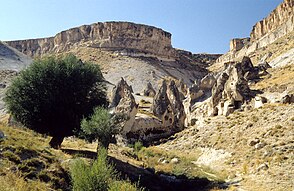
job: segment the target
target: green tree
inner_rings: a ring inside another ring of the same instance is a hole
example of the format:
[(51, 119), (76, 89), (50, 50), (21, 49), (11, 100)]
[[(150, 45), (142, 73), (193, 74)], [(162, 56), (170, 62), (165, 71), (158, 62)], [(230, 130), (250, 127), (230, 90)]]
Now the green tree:
[(79, 130), (82, 118), (91, 115), (94, 107), (101, 106), (108, 106), (105, 90), (104, 79), (98, 65), (83, 62), (72, 55), (68, 55), (64, 57), (49, 57), (36, 60), (26, 69), (22, 71), (7, 90), (5, 100), (7, 108), (15, 119), (27, 127), (43, 134), (47, 134), (52, 136), (50, 146), (57, 149), (61, 144), (65, 136), (69, 136), (73, 134), (73, 130)]
[(107, 149), (109, 145), (114, 138), (114, 136), (117, 132), (117, 128), (116, 128), (112, 117), (110, 113), (105, 109), (101, 107), (97, 107), (99, 108), (95, 108), (93, 115), (91, 115), (87, 120), (86, 118), (82, 120), (81, 125), (81, 134), (83, 138), (90, 142), (97, 140), (98, 140), (98, 145), (97, 149), (102, 146), (103, 147)]
[(80, 133), (81, 137), (85, 139), (90, 142), (97, 140), (98, 140), (98, 144), (97, 151), (101, 146), (107, 149), (110, 143), (115, 142), (115, 140), (114, 136), (121, 131), (122, 126), (123, 127), (124, 123), (127, 119), (127, 116), (125, 114), (121, 113), (110, 114), (107, 110), (101, 107), (96, 107), (98, 108), (95, 108), (94, 112), (90, 117), (86, 118), (83, 119), (81, 123), (81, 131)]

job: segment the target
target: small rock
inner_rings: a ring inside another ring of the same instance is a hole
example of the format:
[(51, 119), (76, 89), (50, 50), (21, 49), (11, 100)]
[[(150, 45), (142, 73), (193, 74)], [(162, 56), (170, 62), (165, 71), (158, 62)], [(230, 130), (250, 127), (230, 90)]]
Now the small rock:
[(0, 139), (4, 139), (5, 137), (4, 133), (0, 130)]
[(257, 171), (263, 170), (267, 170), (269, 168), (267, 164), (265, 163), (261, 164), (257, 169)]
[(258, 144), (260, 140), (258, 138), (254, 138), (256, 139), (250, 140), (248, 141), (248, 145), (251, 146), (253, 146), (257, 144), (257, 142)]
[(161, 163), (165, 160), (164, 157), (160, 157), (162, 158), (159, 158), (157, 162), (160, 163)]
[(168, 160), (164, 160), (160, 163), (165, 164), (169, 163), (169, 161)]
[(255, 146), (256, 149), (260, 149), (264, 147), (266, 144), (264, 143), (257, 143)]
[(6, 85), (4, 84), (0, 84), (0, 88), (6, 88)]
[(173, 158), (173, 160), (172, 158), (170, 162), (173, 164), (175, 164), (179, 163), (179, 159), (177, 158)]

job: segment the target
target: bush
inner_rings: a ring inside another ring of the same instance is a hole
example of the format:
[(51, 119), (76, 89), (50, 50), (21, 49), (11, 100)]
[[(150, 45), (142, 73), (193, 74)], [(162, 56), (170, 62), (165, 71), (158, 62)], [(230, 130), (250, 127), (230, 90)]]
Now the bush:
[(94, 110), (93, 116), (92, 114), (89, 119), (83, 119), (81, 123), (82, 137), (91, 142), (98, 139), (99, 143), (105, 148), (107, 149), (111, 140), (113, 135), (115, 134), (115, 130), (111, 119), (111, 116), (106, 109), (99, 107)]
[(141, 188), (137, 188), (139, 187), (135, 184), (130, 183), (132, 182), (126, 181), (115, 181), (111, 183), (109, 188), (108, 191), (143, 191), (145, 190)]
[(101, 107), (96, 107), (98, 108), (95, 108), (94, 112), (90, 117), (86, 118), (83, 119), (81, 123), (81, 128), (80, 137), (85, 139), (90, 142), (92, 142), (96, 140), (98, 140), (99, 144), (105, 148), (108, 148), (109, 144), (115, 142), (115, 138), (114, 137), (121, 129), (124, 125), (124, 121), (128, 120), (128, 116), (122, 113), (116, 113), (111, 115), (107, 110)]
[(137, 154), (143, 147), (143, 144), (139, 141), (137, 142), (135, 142), (134, 146), (134, 150)]
[(115, 191), (128, 191), (145, 190), (138, 187), (137, 184), (133, 184), (129, 181), (123, 181), (118, 179), (118, 174), (114, 169), (112, 165), (108, 164), (107, 157), (107, 151), (104, 147), (98, 150), (98, 155), (97, 159), (91, 165), (87, 165), (84, 161), (80, 159), (76, 159), (71, 166), (70, 173), (72, 180), (73, 191), (108, 191), (106, 190)]
[(64, 137), (72, 135), (74, 129), (79, 129), (82, 118), (88, 116), (93, 113), (93, 108), (99, 106), (108, 106), (105, 90), (104, 79), (98, 65), (82, 62), (72, 55), (58, 58), (54, 56), (36, 60), (26, 69), (21, 72), (8, 89), (6, 93), (5, 101), (8, 109), (16, 120), (20, 122), (27, 127), (43, 134), (48, 134), (52, 136), (50, 145), (55, 148), (59, 147), (62, 142)]
[(109, 187), (109, 185), (112, 180), (112, 178), (115, 178), (116, 174), (113, 167), (107, 163), (107, 150), (103, 148), (99, 150), (97, 160), (94, 161), (92, 165), (87, 165), (83, 160), (79, 159), (76, 160), (71, 167), (70, 171), (72, 180), (73, 190), (76, 191), (107, 191)]

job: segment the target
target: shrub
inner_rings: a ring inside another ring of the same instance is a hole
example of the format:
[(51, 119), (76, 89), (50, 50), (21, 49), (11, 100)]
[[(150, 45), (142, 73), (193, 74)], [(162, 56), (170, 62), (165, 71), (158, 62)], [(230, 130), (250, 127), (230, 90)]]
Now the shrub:
[(98, 65), (88, 63), (84, 63), (71, 54), (65, 57), (49, 57), (36, 60), (26, 69), (21, 72), (8, 89), (6, 93), (5, 101), (8, 109), (16, 120), (20, 122), (27, 127), (43, 134), (48, 134), (52, 136), (50, 146), (56, 148), (60, 146), (65, 136), (73, 135), (73, 129), (79, 129), (81, 120), (84, 116), (88, 116), (93, 113), (93, 108), (99, 106), (105, 106), (108, 104), (105, 91), (104, 79)]
[(89, 119), (83, 119), (81, 123), (82, 137), (91, 142), (98, 139), (99, 143), (105, 148), (107, 149), (112, 138), (115, 132), (115, 130), (112, 124), (111, 117), (107, 110), (103, 108), (99, 107), (94, 110), (93, 116), (92, 114)]
[(130, 183), (132, 182), (126, 181), (115, 181), (111, 183), (109, 188), (108, 191), (143, 191), (145, 190), (141, 188), (137, 188), (139, 187), (135, 184)]
[(96, 107), (98, 108), (95, 108), (94, 112), (90, 117), (86, 118), (83, 119), (81, 123), (81, 129), (80, 136), (90, 142), (97, 140), (99, 145), (105, 147), (103, 148), (108, 148), (108, 147), (111, 142), (115, 142), (115, 138), (114, 137), (121, 129), (128, 116), (125, 116), (127, 115), (121, 113), (117, 113), (112, 115), (105, 109), (101, 107)]
[(107, 150), (103, 148), (101, 148), (100, 150), (99, 148), (97, 160), (94, 161), (92, 165), (87, 165), (84, 161), (80, 159), (76, 159), (76, 160), (72, 165), (70, 169), (70, 172), (72, 180), (73, 190), (76, 191), (107, 191), (109, 187), (109, 185), (112, 180), (112, 178), (115, 178), (116, 174), (113, 167), (107, 163)]
[(134, 146), (134, 150), (137, 154), (143, 147), (143, 144), (139, 141), (137, 142), (135, 142)]

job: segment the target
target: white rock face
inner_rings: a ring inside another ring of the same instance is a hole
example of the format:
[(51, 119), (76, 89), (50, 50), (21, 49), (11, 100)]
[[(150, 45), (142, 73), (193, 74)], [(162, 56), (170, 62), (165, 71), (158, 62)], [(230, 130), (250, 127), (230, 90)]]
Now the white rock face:
[(294, 48), (291, 49), (285, 53), (279, 56), (270, 62), (269, 65), (272, 67), (280, 67), (285, 66), (289, 64), (294, 64)]
[(28, 66), (32, 61), (32, 59), (13, 48), (7, 45), (6, 43), (0, 42), (0, 70), (8, 70), (19, 71)]
[(211, 148), (201, 148), (202, 153), (198, 159), (198, 160), (194, 163), (198, 165), (209, 166), (215, 166), (215, 167), (219, 166), (220, 163), (224, 163), (227, 158), (231, 157), (231, 153), (227, 152), (224, 150), (218, 150)]
[(39, 56), (48, 53), (52, 53), (63, 52), (72, 48), (86, 43), (90, 46), (105, 49), (131, 49), (135, 51), (139, 50), (142, 53), (153, 54), (169, 59), (176, 56), (176, 52), (171, 45), (171, 34), (161, 29), (155, 27), (127, 22), (98, 22), (93, 24), (72, 28), (61, 32), (52, 37), (46, 38), (12, 41), (8, 41), (9, 45), (30, 56)]

